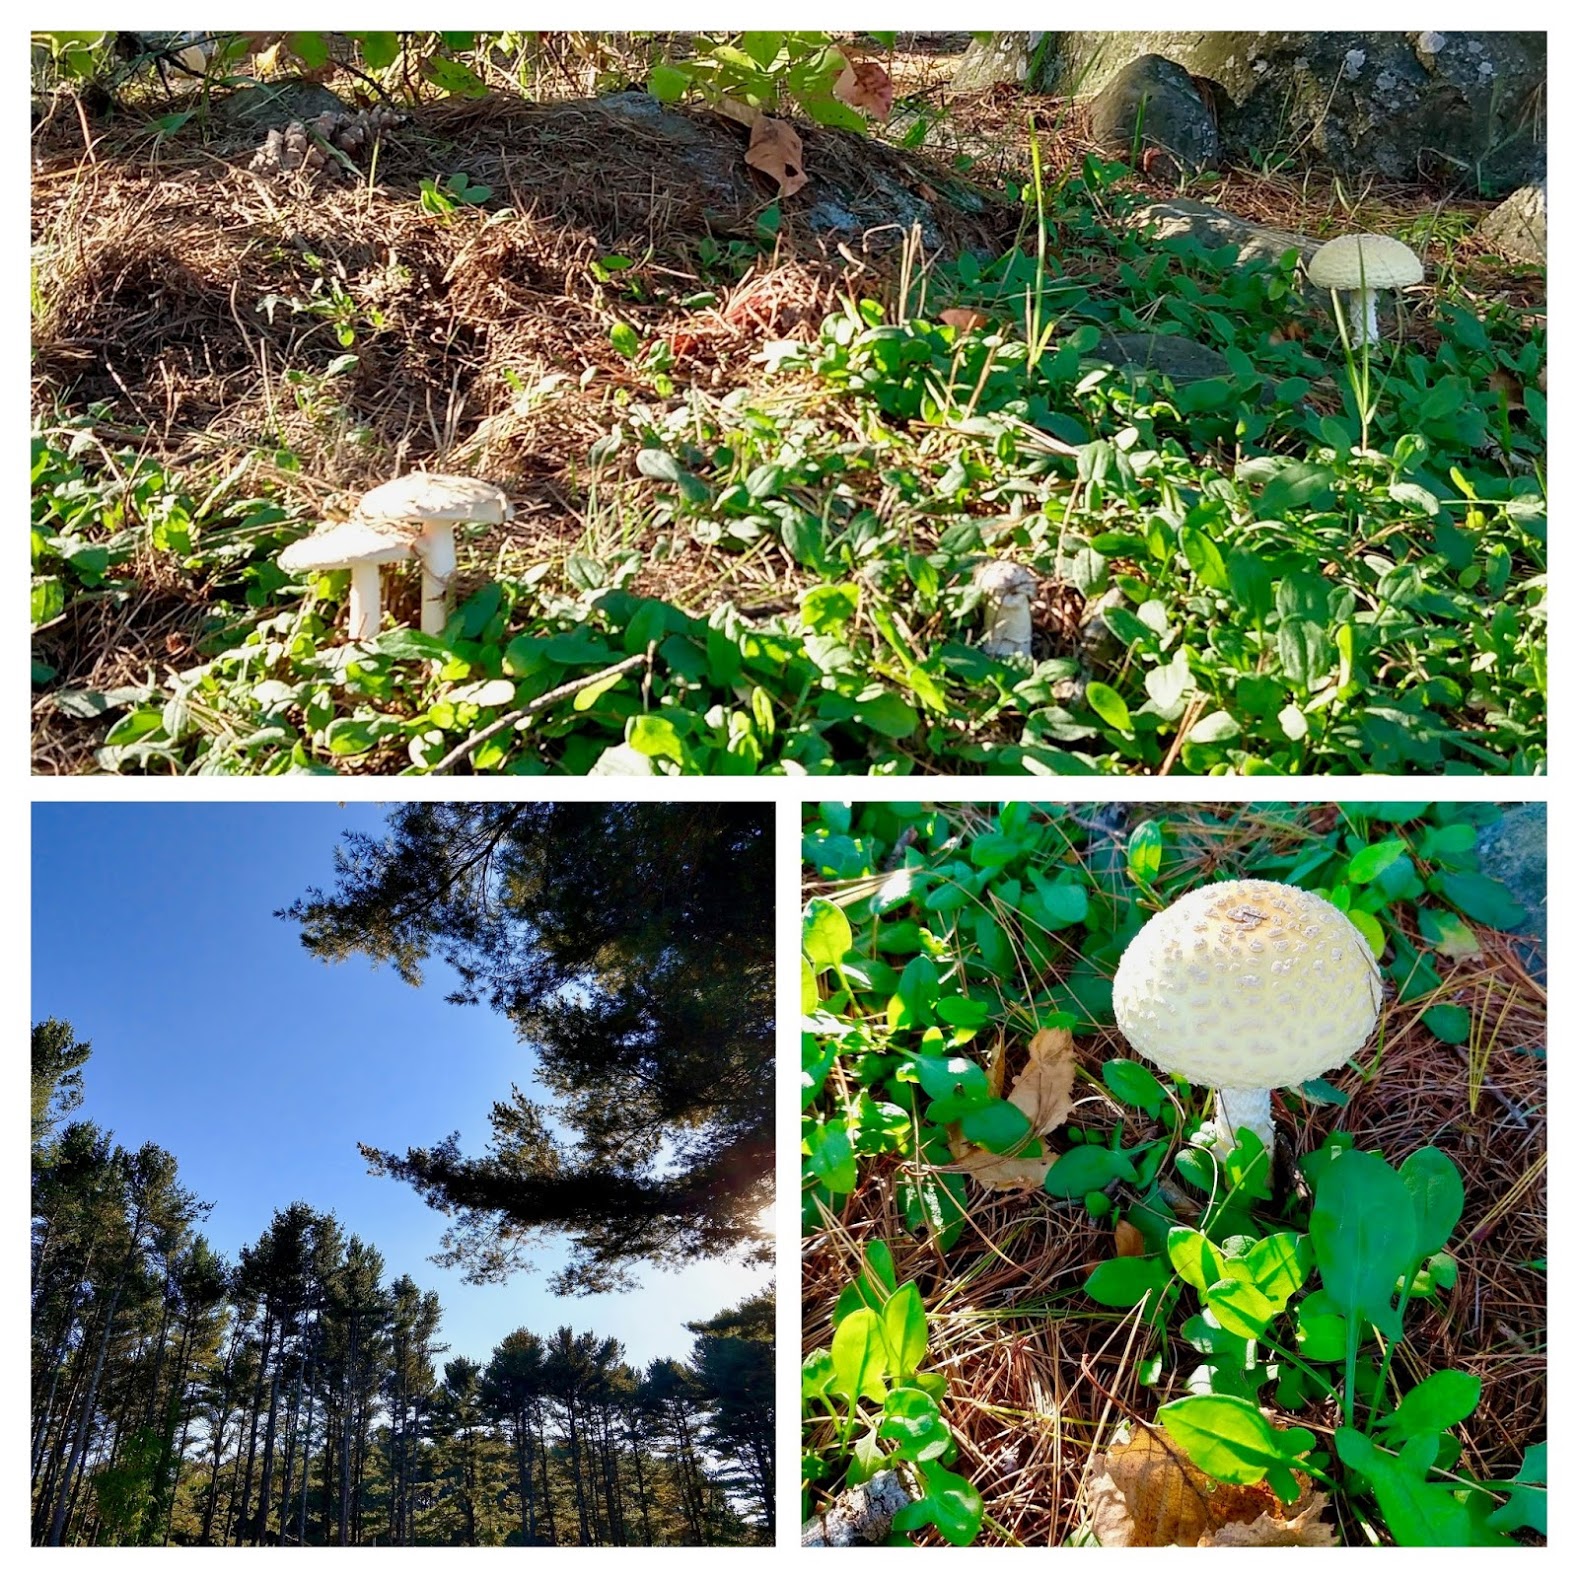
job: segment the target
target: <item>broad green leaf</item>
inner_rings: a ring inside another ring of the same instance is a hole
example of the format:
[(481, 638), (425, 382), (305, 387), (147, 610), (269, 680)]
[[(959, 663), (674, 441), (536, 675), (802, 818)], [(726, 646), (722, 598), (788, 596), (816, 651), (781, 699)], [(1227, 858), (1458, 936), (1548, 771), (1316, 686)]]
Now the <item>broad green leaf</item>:
[(817, 972), (833, 968), (853, 946), (852, 930), (842, 908), (826, 899), (814, 898), (805, 909), (802, 926), (802, 950)]
[(1137, 1176), (1133, 1165), (1125, 1154), (1101, 1146), (1079, 1145), (1066, 1152), (1053, 1163), (1044, 1182), (1045, 1191), (1057, 1198), (1076, 1199), (1116, 1181), (1134, 1182)]
[(1442, 894), (1473, 921), (1502, 930), (1508, 930), (1521, 924), (1525, 918), (1525, 909), (1513, 900), (1502, 883), (1479, 873), (1442, 871), (1437, 878)]
[(1394, 1340), (1401, 1333), (1393, 1294), (1400, 1279), (1412, 1274), (1422, 1257), (1412, 1196), (1399, 1175), (1377, 1156), (1353, 1149), (1336, 1156), (1321, 1173), (1310, 1218), (1310, 1239), (1324, 1288), (1338, 1310), (1351, 1319), (1369, 1320)]
[(1030, 1133), (1030, 1119), (1020, 1108), (1005, 1100), (998, 1100), (966, 1114), (960, 1121), (961, 1134), (971, 1143), (998, 1154), (1009, 1152)]
[(1379, 1422), (1376, 1435), (1388, 1445), (1395, 1447), (1414, 1436), (1440, 1434), (1466, 1419), (1478, 1405), (1481, 1389), (1481, 1378), (1456, 1370), (1434, 1372), (1404, 1394), (1394, 1411)]
[(1158, 823), (1150, 818), (1133, 828), (1127, 844), (1127, 862), (1130, 875), (1138, 884), (1153, 885), (1159, 877), (1164, 843), (1164, 836)]
[(1417, 1226), (1416, 1259), (1427, 1258), (1445, 1247), (1461, 1218), (1465, 1196), (1461, 1175), (1450, 1157), (1436, 1147), (1424, 1147), (1405, 1158), (1399, 1169), (1399, 1177), (1413, 1200)]
[(1234, 1262), (1246, 1270), (1258, 1291), (1274, 1304), (1279, 1313), (1307, 1278), (1312, 1262), (1310, 1247), (1306, 1236), (1290, 1231), (1282, 1231), (1261, 1239), (1240, 1252)]
[(931, 1522), (951, 1545), (964, 1546), (973, 1542), (979, 1532), (984, 1514), (984, 1504), (980, 1494), (969, 1481), (933, 1461), (916, 1465), (924, 1490), (923, 1496), (900, 1509), (893, 1519), (892, 1528), (899, 1532), (910, 1532)]
[(1083, 1288), (1087, 1296), (1106, 1307), (1131, 1309), (1148, 1295), (1161, 1293), (1171, 1279), (1170, 1271), (1160, 1256), (1121, 1256), (1099, 1263), (1087, 1277)]
[(1496, 1533), (1483, 1517), (1477, 1520), (1471, 1507), (1457, 1498), (1447, 1484), (1427, 1479), (1436, 1446), (1433, 1438), (1418, 1438), (1396, 1455), (1381, 1449), (1360, 1431), (1339, 1426), (1333, 1439), (1342, 1462), (1367, 1478), (1392, 1539), (1400, 1546), (1510, 1545), (1514, 1542)]
[(1202, 1472), (1227, 1484), (1250, 1485), (1266, 1480), (1277, 1497), (1287, 1503), (1296, 1500), (1299, 1492), (1290, 1470), (1315, 1446), (1316, 1437), (1305, 1429), (1277, 1429), (1265, 1418), (1255, 1404), (1243, 1398), (1207, 1394), (1178, 1399), (1157, 1410), (1156, 1421)]
[(1440, 1040), (1452, 1045), (1460, 1045), (1468, 1041), (1473, 1026), (1469, 1011), (1459, 1004), (1443, 1003), (1426, 1010), (1423, 1016), (1424, 1025)]
[(834, 1334), (831, 1350), (834, 1373), (833, 1390), (852, 1403), (862, 1395), (879, 1404), (886, 1398), (887, 1389), (884, 1378), (887, 1372), (888, 1355), (878, 1312), (863, 1308), (852, 1312), (839, 1322)]
[(1238, 1263), (1230, 1260), (1227, 1264), (1228, 1277), (1211, 1285), (1204, 1295), (1205, 1306), (1225, 1331), (1243, 1338), (1258, 1339), (1263, 1338), (1267, 1325), (1279, 1314), (1280, 1307), (1260, 1292), (1252, 1282), (1232, 1274)]
[(1158, 1114), (1166, 1100), (1166, 1090), (1145, 1065), (1129, 1059), (1110, 1059), (1103, 1065), (1102, 1079), (1107, 1088), (1118, 1101), (1154, 1116)]
[(882, 1326), (893, 1374), (902, 1379), (913, 1375), (925, 1357), (927, 1345), (927, 1320), (919, 1292), (914, 1282), (906, 1282), (888, 1298), (882, 1311)]
[(1109, 726), (1123, 733), (1132, 732), (1132, 721), (1126, 704), (1117, 691), (1107, 684), (1097, 681), (1089, 684), (1086, 690), (1086, 704)]
[(807, 1135), (808, 1163), (819, 1180), (834, 1193), (850, 1193), (857, 1183), (857, 1165), (847, 1131), (841, 1119), (815, 1126)]
[(893, 1389), (887, 1397), (879, 1430), (882, 1435), (899, 1443), (897, 1455), (912, 1463), (940, 1457), (952, 1443), (951, 1435), (942, 1419), (936, 1402), (918, 1387), (902, 1386)]
[(1402, 840), (1389, 840), (1370, 845), (1353, 856), (1347, 864), (1345, 881), (1360, 885), (1368, 883), (1406, 851), (1408, 845)]
[(1166, 1246), (1168, 1257), (1174, 1269), (1183, 1280), (1202, 1294), (1214, 1283), (1225, 1277), (1224, 1263), (1226, 1258), (1204, 1234), (1191, 1227), (1177, 1226), (1169, 1229)]

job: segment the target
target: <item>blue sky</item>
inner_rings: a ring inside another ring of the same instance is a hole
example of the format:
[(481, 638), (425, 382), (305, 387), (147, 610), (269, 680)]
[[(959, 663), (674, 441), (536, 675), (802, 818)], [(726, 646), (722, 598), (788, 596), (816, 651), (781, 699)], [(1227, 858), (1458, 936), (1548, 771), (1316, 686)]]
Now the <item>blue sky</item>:
[(538, 1274), (521, 1273), (502, 1287), (470, 1287), (429, 1261), (447, 1221), (404, 1183), (369, 1177), (357, 1141), (398, 1152), (460, 1131), (463, 1152), (479, 1154), (488, 1140), (487, 1110), (515, 1084), (537, 1096), (529, 1048), (488, 1008), (447, 1004), (451, 975), (435, 961), (418, 990), (361, 957), (330, 966), (307, 955), (293, 926), (273, 916), (312, 885), (331, 887), (333, 849), (345, 830), (381, 831), (386, 813), (379, 805), (147, 804), (35, 804), (33, 811), (33, 1019), (63, 1018), (92, 1046), (83, 1111), (130, 1148), (151, 1139), (176, 1155), (185, 1185), (215, 1206), (203, 1231), (231, 1256), (295, 1198), (326, 1211), (384, 1253), (387, 1280), (403, 1272), (440, 1295), (449, 1350), (485, 1361), (496, 1341), (521, 1324), (542, 1332), (566, 1324), (620, 1338), (632, 1364), (687, 1353), (691, 1340), (682, 1322), (708, 1317), (763, 1285), (768, 1270), (716, 1262), (665, 1274), (644, 1267), (636, 1294), (558, 1300), (547, 1289), (548, 1275), (568, 1257), (553, 1243), (535, 1257)]

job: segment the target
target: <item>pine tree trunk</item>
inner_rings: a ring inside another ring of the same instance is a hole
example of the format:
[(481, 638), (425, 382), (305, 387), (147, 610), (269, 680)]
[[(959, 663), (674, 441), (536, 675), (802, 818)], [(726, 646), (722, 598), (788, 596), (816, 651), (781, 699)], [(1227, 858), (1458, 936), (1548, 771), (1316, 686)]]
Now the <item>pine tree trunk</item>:
[[(130, 1267), (128, 1259), (114, 1288), (106, 1315), (91, 1380), (86, 1391), (70, 1455), (66, 1464), (47, 1541), (49, 1546), (60, 1546), (67, 1519), (73, 1481), (85, 1451), (94, 1409), (113, 1330), (114, 1319)], [(135, 1246), (141, 1227), (140, 1218), (134, 1225), (132, 1241)]]

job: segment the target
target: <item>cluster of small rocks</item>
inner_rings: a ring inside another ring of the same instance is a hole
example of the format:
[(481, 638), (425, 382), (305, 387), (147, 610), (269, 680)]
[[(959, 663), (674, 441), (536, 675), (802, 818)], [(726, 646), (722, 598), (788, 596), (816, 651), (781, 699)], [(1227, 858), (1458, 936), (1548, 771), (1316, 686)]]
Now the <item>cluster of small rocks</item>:
[(351, 174), (356, 163), (383, 132), (401, 123), (405, 117), (389, 106), (381, 105), (355, 111), (325, 111), (308, 121), (293, 120), (282, 128), (271, 128), (250, 162), (253, 170), (271, 174), (300, 170), (312, 175), (326, 174), (332, 177)]

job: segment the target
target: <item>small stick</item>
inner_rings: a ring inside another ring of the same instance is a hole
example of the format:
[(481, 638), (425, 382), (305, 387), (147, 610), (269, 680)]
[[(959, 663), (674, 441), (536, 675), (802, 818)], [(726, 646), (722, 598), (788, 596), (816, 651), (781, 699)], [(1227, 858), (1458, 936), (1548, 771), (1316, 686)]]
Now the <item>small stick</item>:
[(470, 750), (511, 725), (574, 695), (589, 686), (628, 671), (648, 661), (649, 654), (644, 652), (627, 658), (616, 664), (594, 674), (576, 679), (539, 696), (528, 706), (506, 713), (473, 734), (441, 759), (429, 772), (433, 774), (445, 774)]

